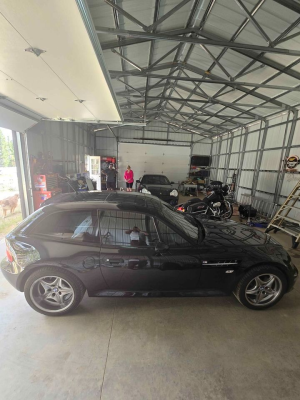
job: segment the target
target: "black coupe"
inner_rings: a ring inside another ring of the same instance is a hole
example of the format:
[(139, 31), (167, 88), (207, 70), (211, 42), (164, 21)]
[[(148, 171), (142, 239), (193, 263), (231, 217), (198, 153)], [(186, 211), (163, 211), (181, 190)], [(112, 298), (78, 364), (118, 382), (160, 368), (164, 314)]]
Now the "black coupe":
[(145, 194), (151, 194), (170, 204), (174, 206), (178, 204), (178, 199), (179, 195), (178, 190), (173, 187), (174, 182), (170, 182), (166, 176), (162, 175), (154, 175), (146, 174), (139, 180), (136, 182), (139, 184), (138, 191)]
[(233, 292), (239, 301), (248, 308), (261, 310), (276, 304), (284, 294), (293, 288), (298, 272), (287, 252), (268, 235), (247, 226), (230, 221), (199, 221), (191, 215), (177, 212), (169, 205), (152, 196), (136, 193), (113, 192), (109, 193), (89, 192), (59, 195), (47, 201), (51, 203), (36, 211), (26, 219), (6, 237), (7, 255), (0, 267), (7, 280), (17, 289), (24, 292), (27, 301), (33, 309), (43, 314), (51, 316), (66, 314), (78, 306), (86, 290), (89, 296), (198, 296), (229, 295)]

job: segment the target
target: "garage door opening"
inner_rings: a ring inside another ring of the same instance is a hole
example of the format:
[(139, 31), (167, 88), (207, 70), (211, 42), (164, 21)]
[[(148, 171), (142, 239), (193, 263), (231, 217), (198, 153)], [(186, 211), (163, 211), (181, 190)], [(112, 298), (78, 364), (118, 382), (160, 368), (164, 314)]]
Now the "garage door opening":
[(14, 149), (12, 131), (4, 128), (0, 128), (0, 240), (18, 224), (22, 219), (22, 212), (19, 197), (20, 193), (17, 175), (17, 170)]

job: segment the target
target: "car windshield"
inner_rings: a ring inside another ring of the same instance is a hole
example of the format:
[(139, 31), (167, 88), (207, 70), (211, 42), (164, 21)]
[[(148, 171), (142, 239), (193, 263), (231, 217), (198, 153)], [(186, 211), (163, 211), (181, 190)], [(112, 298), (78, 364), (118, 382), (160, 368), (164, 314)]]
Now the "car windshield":
[(142, 184), (159, 185), (170, 185), (170, 182), (166, 176), (160, 175), (147, 175), (143, 177), (141, 182)]
[(181, 230), (185, 236), (189, 237), (192, 241), (202, 241), (200, 236), (202, 231), (200, 228), (201, 224), (196, 221), (191, 215), (181, 213), (173, 210), (166, 205), (162, 210), (163, 215), (172, 225), (176, 225), (177, 229)]

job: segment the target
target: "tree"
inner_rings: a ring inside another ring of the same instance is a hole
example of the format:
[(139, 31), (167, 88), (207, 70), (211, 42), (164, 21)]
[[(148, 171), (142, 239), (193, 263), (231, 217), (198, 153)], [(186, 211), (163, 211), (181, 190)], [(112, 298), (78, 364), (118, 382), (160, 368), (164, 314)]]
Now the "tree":
[(15, 162), (13, 144), (12, 140), (10, 140), (4, 136), (4, 135), (0, 129), (0, 167), (10, 167), (15, 166)]

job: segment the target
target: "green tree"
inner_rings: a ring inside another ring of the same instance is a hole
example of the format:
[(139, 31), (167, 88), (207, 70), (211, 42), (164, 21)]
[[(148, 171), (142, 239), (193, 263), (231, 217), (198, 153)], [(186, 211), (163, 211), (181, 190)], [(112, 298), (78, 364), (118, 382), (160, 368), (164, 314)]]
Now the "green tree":
[(15, 162), (13, 144), (12, 140), (10, 140), (4, 136), (4, 135), (0, 129), (0, 167), (10, 167), (15, 166)]

